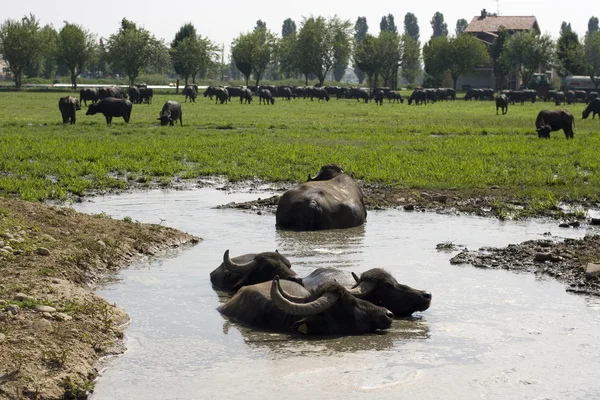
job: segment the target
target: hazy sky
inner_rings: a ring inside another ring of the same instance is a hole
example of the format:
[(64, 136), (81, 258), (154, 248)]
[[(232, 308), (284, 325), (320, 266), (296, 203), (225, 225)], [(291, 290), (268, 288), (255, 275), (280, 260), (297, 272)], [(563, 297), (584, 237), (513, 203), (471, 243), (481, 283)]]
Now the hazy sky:
[[(18, 19), (31, 12), (44, 24), (51, 23), (59, 31), (65, 21), (81, 24), (100, 37), (107, 37), (118, 30), (120, 20), (125, 17), (146, 28), (158, 38), (163, 38), (169, 44), (182, 23), (192, 22), (199, 33), (228, 48), (231, 41), (241, 33), (251, 31), (259, 18), (265, 21), (268, 28), (280, 35), (283, 21), (288, 17), (293, 19), (299, 28), (303, 17), (337, 15), (354, 23), (359, 16), (366, 16), (370, 34), (378, 34), (381, 17), (390, 13), (394, 15), (396, 23), (402, 33), (404, 16), (409, 11), (417, 16), (420, 28), (421, 42), (428, 40), (432, 32), (430, 21), (436, 11), (442, 12), (452, 34), (458, 18), (465, 18), (468, 22), (484, 8), (495, 13), (499, 5), (500, 15), (536, 15), (542, 33), (547, 33), (557, 39), (562, 21), (570, 22), (577, 33), (582, 36), (587, 29), (587, 23), (592, 14), (585, 10), (591, 10), (596, 1), (588, 0), (555, 1), (525, 0), (470, 0), (446, 1), (439, 0), (419, 1), (401, 1), (379, 0), (368, 1), (316, 0), (262, 0), (254, 1), (226, 0), (198, 1), (180, 0), (167, 1), (147, 0), (24, 0), (10, 1), (2, 1), (0, 16), (2, 22), (8, 18)], [(600, 9), (594, 14), (600, 17)]]

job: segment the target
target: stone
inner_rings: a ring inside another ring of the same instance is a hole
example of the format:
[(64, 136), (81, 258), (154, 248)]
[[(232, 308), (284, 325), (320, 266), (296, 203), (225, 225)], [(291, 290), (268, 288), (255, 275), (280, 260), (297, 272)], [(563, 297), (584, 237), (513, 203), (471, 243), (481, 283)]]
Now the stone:
[(64, 313), (58, 313), (53, 317), (57, 320), (64, 321), (68, 321), (73, 319), (71, 316)]
[(0, 248), (0, 254), (7, 255), (11, 254), (11, 251), (10, 251), (5, 248)]
[(104, 248), (105, 246), (106, 248), (106, 244), (101, 240), (98, 240), (97, 243), (99, 245)]
[(11, 234), (7, 232), (1, 235), (3, 238), (8, 240), (9, 239), (14, 239), (14, 236)]
[(590, 224), (593, 225), (600, 225), (600, 218), (591, 218)]
[(36, 249), (36, 254), (44, 256), (46, 256), (50, 255), (50, 251), (46, 248), (42, 247), (40, 247)]
[(534, 257), (534, 261), (540, 262), (547, 261), (552, 259), (552, 255), (549, 253), (537, 253)]
[(592, 279), (596, 278), (600, 276), (600, 264), (590, 263), (588, 263), (586, 267), (586, 271), (585, 273), (586, 279)]
[(567, 223), (562, 223), (558, 225), (560, 226), (558, 227), (563, 228), (568, 228), (571, 226)]
[(35, 298), (26, 294), (22, 293), (17, 293), (14, 297), (13, 299), (16, 301), (34, 301), (35, 299)]
[(35, 307), (35, 310), (39, 312), (46, 312), (51, 313), (56, 311), (57, 310), (53, 307), (48, 306), (44, 305), (39, 305)]
[(9, 304), (4, 307), (4, 310), (8, 311), (11, 315), (15, 315), (19, 313), (20, 307), (17, 305), (13, 304)]
[(22, 255), (23, 253), (23, 251), (21, 250), (14, 250), (13, 253), (13, 255)]
[(0, 240), (0, 248), (3, 248), (5, 246), (5, 242)]
[(3, 341), (7, 338), (6, 337), (4, 334), (0, 333), (0, 343), (5, 342)]
[(42, 315), (44, 318), (49, 319), (53, 319), (52, 313), (51, 315), (49, 312), (43, 312)]
[(41, 237), (43, 240), (51, 241), (52, 242), (56, 242), (56, 239), (50, 235), (49, 234), (45, 234), (41, 235)]
[(415, 209), (415, 206), (412, 204), (408, 204), (403, 206), (404, 210), (409, 211), (411, 211)]
[(4, 321), (8, 319), (8, 313), (2, 312), (0, 312), (0, 321)]
[(48, 320), (44, 319), (40, 319), (33, 324), (33, 329), (37, 331), (51, 331), (53, 327), (51, 322)]
[(578, 221), (572, 221), (574, 222), (569, 222), (568, 225), (572, 227), (576, 228), (580, 227), (580, 222)]

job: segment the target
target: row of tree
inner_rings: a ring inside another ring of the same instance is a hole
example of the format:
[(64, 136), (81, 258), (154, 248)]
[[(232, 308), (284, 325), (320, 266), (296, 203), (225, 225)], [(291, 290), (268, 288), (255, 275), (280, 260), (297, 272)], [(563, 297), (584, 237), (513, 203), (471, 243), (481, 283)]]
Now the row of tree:
[[(589, 75), (598, 86), (600, 78), (600, 36), (597, 17), (591, 17), (583, 42), (567, 22), (563, 22), (559, 39), (555, 44), (549, 36), (528, 32), (514, 34), (502, 29), (490, 47), (465, 31), (468, 22), (462, 18), (457, 21), (454, 35), (450, 36), (442, 13), (436, 12), (430, 21), (433, 32), (431, 39), (421, 48), (419, 28), (416, 16), (410, 12), (405, 15), (403, 33), (399, 32), (392, 13), (382, 17), (378, 36), (369, 34), (366, 17), (359, 17), (354, 25), (337, 17), (306, 17), (299, 26), (289, 18), (282, 23), (281, 37), (269, 30), (260, 19), (252, 32), (240, 34), (231, 44), (231, 75), (235, 77), (239, 70), (248, 84), (252, 76), (258, 84), (267, 75), (272, 79), (303, 76), (305, 80), (317, 79), (321, 85), (329, 75), (338, 83), (343, 77), (348, 66), (352, 65), (361, 84), (367, 78), (370, 85), (395, 86), (400, 76), (412, 84), (422, 72), (421, 61), (432, 84), (441, 86), (445, 77), (450, 77), (455, 85), (459, 77), (482, 65), (492, 64), (498, 82), (504, 82), (512, 74), (518, 74), (525, 84), (539, 68), (555, 67), (560, 75)], [(219, 61), (219, 48), (209, 38), (199, 35), (192, 23), (184, 24), (169, 45), (134, 23), (124, 18), (118, 31), (106, 39), (95, 40), (95, 36), (79, 25), (67, 23), (58, 32), (50, 25), (41, 27), (35, 16), (29, 15), (18, 21), (9, 19), (0, 26), (0, 54), (10, 67), (17, 87), (21, 86), (22, 76), (51, 78), (55, 75), (69, 75), (74, 88), (80, 73), (87, 72), (127, 76), (132, 86), (141, 72), (162, 74), (175, 71), (186, 83), (197, 78), (230, 67), (223, 64), (223, 52)]]

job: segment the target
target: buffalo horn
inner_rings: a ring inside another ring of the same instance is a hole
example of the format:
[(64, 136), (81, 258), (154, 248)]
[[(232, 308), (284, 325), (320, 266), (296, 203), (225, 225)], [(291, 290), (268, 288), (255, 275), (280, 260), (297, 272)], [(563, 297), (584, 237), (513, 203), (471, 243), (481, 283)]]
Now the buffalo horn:
[(335, 304), (338, 299), (338, 295), (331, 293), (326, 293), (317, 299), (309, 303), (304, 304), (291, 302), (292, 301), (286, 299), (282, 293), (284, 293), (278, 280), (274, 279), (272, 283), (271, 292), (270, 290), (271, 297), (276, 306), (288, 314), (299, 316), (310, 316), (318, 314), (325, 311)]
[(229, 250), (226, 250), (223, 257), (223, 262), (226, 268), (231, 271), (237, 273), (247, 273), (251, 271), (257, 264), (255, 260), (253, 260), (245, 264), (240, 264), (233, 262), (230, 258), (229, 254)]
[[(286, 292), (282, 289), (281, 291), (281, 295), (286, 299), (293, 303), (308, 303), (309, 298), (310, 300), (310, 295), (303, 297), (299, 296), (295, 296)], [(274, 278), (274, 280), (277, 280), (279, 284), (280, 277), (277, 274)]]
[(348, 290), (350, 293), (356, 297), (363, 297), (367, 295), (373, 290), (375, 286), (374, 282), (361, 281), (356, 275), (357, 274), (352, 273), (353, 276), (357, 283), (354, 287)]

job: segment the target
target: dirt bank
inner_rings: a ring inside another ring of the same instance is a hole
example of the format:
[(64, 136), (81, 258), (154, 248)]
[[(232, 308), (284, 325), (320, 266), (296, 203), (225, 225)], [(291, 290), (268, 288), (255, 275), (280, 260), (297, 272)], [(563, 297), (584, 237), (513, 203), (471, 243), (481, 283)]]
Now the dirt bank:
[(96, 282), (114, 274), (118, 270), (145, 257), (165, 254), (169, 250), (196, 243), (200, 239), (168, 227), (113, 220), (101, 214), (93, 216), (78, 213), (70, 209), (10, 199), (0, 198), (0, 398), (15, 399), (27, 398), (34, 399), (86, 398), (84, 394), (92, 390), (98, 360), (103, 356), (123, 352), (123, 331), (129, 319), (126, 313), (93, 293), (92, 286)]

